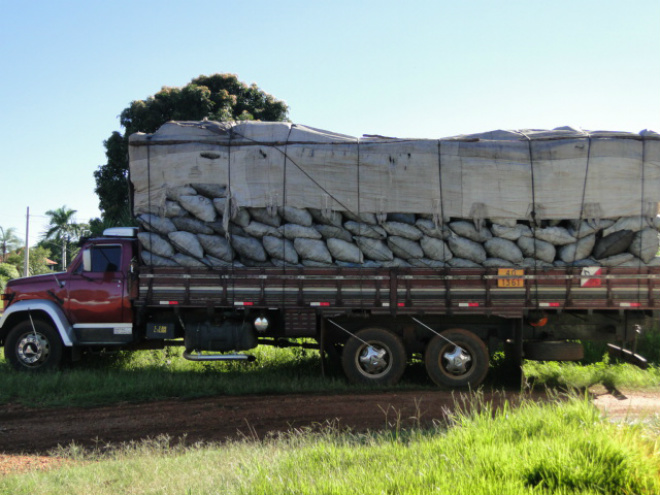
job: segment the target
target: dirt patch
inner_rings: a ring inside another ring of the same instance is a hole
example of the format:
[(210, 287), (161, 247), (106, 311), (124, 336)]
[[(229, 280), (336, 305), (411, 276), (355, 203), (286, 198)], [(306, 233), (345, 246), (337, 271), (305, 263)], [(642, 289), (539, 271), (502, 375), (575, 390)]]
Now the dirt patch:
[(52, 469), (71, 461), (51, 456), (37, 456), (15, 455), (6, 455), (0, 454), (0, 476), (8, 474), (12, 474), (29, 471)]
[(647, 421), (660, 420), (660, 391), (629, 391), (607, 390), (592, 389), (593, 399), (594, 404), (605, 413), (608, 418), (614, 421)]
[[(173, 439), (185, 437), (187, 442), (221, 442), (229, 439), (248, 438), (260, 439), (271, 433), (332, 423), (338, 427), (361, 431), (397, 427), (426, 426), (443, 419), (455, 406), (459, 394), (442, 391), (409, 391), (393, 393), (224, 397), (217, 397), (189, 400), (170, 400), (136, 404), (119, 404), (105, 407), (87, 408), (33, 409), (11, 404), (0, 406), (0, 474), (16, 470), (40, 469), (63, 460), (40, 457), (60, 445), (65, 446), (73, 443), (89, 447), (99, 447), (167, 435)], [(651, 417), (660, 413), (660, 392), (622, 392), (594, 391), (594, 403), (612, 418)], [(515, 403), (521, 397), (515, 392), (484, 393), (484, 401), (499, 407), (505, 399)], [(545, 400), (544, 394), (532, 394), (534, 400)]]

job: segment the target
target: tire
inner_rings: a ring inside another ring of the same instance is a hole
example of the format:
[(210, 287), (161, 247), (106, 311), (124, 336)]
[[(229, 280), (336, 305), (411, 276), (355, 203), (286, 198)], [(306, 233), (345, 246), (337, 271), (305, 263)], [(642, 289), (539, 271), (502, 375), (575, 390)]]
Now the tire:
[(5, 358), (13, 368), (19, 371), (43, 371), (56, 369), (61, 365), (63, 354), (63, 344), (57, 331), (49, 324), (40, 320), (34, 320), (34, 329), (30, 320), (19, 323), (10, 331), (6, 339), (4, 347)]
[(524, 359), (543, 361), (578, 361), (584, 358), (584, 349), (582, 344), (577, 342), (557, 341), (532, 341), (523, 343)]
[(390, 386), (398, 383), (405, 370), (407, 358), (404, 346), (401, 339), (395, 334), (387, 330), (379, 328), (370, 328), (359, 331), (345, 343), (342, 353), (342, 367), (346, 376), (351, 383), (360, 384), (368, 384), (382, 386)]
[[(482, 383), (488, 373), (489, 365), (489, 353), (483, 341), (473, 333), (462, 329), (451, 329), (440, 333), (444, 338), (437, 335), (433, 337), (427, 346), (424, 356), (425, 365), (428, 375), (435, 384), (443, 388), (457, 388), (476, 387)], [(452, 342), (448, 342), (445, 338)]]

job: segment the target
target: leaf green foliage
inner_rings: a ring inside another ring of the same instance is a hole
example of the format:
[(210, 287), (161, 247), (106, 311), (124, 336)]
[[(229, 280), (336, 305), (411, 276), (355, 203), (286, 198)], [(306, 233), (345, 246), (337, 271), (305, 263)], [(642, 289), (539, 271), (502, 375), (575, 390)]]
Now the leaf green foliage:
[[(34, 247), (30, 248), (28, 266), (29, 275), (36, 275), (50, 273), (50, 269), (47, 263), (51, 255), (51, 250), (41, 245), (39, 245)], [(70, 255), (75, 256), (76, 251), (72, 251)]]
[[(647, 328), (641, 329), (639, 333), (635, 335), (634, 342), (626, 344), (628, 349), (643, 356), (650, 364), (660, 365), (660, 325), (657, 321), (654, 325)], [(585, 356), (582, 362), (586, 364), (596, 363), (602, 361), (604, 355), (608, 354), (607, 342), (587, 341), (582, 343), (584, 344)]]
[[(13, 228), (4, 229), (0, 226), (0, 245), (2, 249), (2, 254), (0, 258), (0, 289), (4, 290), (7, 281), (19, 277), (24, 273), (25, 253), (25, 247), (21, 246)], [(47, 260), (51, 253), (46, 247), (40, 245), (30, 248), (29, 255), (28, 275), (35, 275), (49, 272), (49, 268), (47, 264)]]
[(256, 84), (248, 85), (238, 80), (237, 76), (232, 74), (216, 74), (208, 76), (199, 76), (183, 87), (163, 87), (160, 91), (144, 100), (135, 100), (120, 113), (120, 123), (125, 130), (123, 134), (115, 131), (104, 143), (106, 150), (107, 163), (100, 166), (94, 173), (96, 184), (95, 191), (99, 197), (99, 208), (102, 212), (103, 219), (117, 225), (130, 210), (129, 205), (128, 164), (128, 137), (135, 132), (153, 133), (163, 124), (172, 120), (201, 120), (205, 118), (218, 121), (245, 120), (278, 121), (286, 120), (288, 109), (286, 104), (260, 89)]
[(77, 250), (68, 248), (71, 243), (77, 241), (88, 228), (87, 224), (74, 222), (74, 217), (77, 212), (65, 206), (53, 210), (49, 210), (45, 213), (49, 218), (49, 223), (47, 231), (43, 235), (43, 240), (47, 242), (43, 246), (47, 248), (53, 248), (54, 256), (59, 263), (61, 268), (65, 269), (68, 264), (76, 254)]
[(128, 205), (123, 208), (117, 210), (117, 214), (113, 217), (105, 216), (101, 218), (95, 218), (90, 220), (89, 227), (89, 237), (101, 237), (106, 229), (114, 227), (128, 227), (132, 226), (135, 227), (139, 225), (129, 210)]
[(450, 493), (454, 495), (591, 494), (629, 494), (648, 495), (660, 493), (660, 458), (656, 439), (659, 425), (614, 424), (600, 417), (598, 411), (584, 399), (556, 400), (549, 403), (538, 403), (528, 400), (515, 408), (507, 405), (495, 412), (477, 396), (435, 428), (364, 433), (341, 430), (331, 424), (299, 429), (260, 441), (245, 440), (219, 446), (199, 445), (188, 446), (165, 437), (108, 449), (100, 448), (87, 451), (75, 445), (60, 449), (52, 454), (70, 457), (73, 462), (51, 471), (0, 478), (0, 492), (14, 494), (105, 493), (232, 494), (403, 494)]
[(648, 389), (660, 386), (660, 367), (651, 365), (648, 369), (643, 370), (631, 364), (602, 362), (588, 365), (584, 365), (577, 363), (566, 363), (529, 361), (525, 364), (524, 369), (526, 379), (535, 386), (559, 387), (565, 389), (585, 389), (594, 385), (602, 385), (608, 388), (617, 389)]
[(0, 262), (5, 262), (7, 254), (20, 246), (20, 241), (16, 235), (14, 228), (8, 228), (6, 229), (0, 226), (0, 249), (2, 257), (0, 258)]
[(0, 290), (4, 291), (7, 281), (11, 279), (18, 278), (19, 274), (16, 266), (11, 264), (5, 263), (0, 263)]
[(18, 278), (19, 276), (17, 267), (11, 264), (5, 263), (0, 263), (0, 277), (7, 279), (11, 279)]
[(649, 363), (648, 369), (643, 370), (634, 365), (623, 362), (610, 356), (605, 342), (584, 342), (585, 358), (578, 363), (566, 362), (562, 363), (554, 362), (527, 361), (524, 365), (524, 371), (527, 382), (536, 386), (542, 386), (581, 389), (600, 384), (608, 388), (647, 389), (660, 386), (660, 328), (656, 325), (639, 334), (635, 343), (628, 344), (628, 348), (643, 356)]

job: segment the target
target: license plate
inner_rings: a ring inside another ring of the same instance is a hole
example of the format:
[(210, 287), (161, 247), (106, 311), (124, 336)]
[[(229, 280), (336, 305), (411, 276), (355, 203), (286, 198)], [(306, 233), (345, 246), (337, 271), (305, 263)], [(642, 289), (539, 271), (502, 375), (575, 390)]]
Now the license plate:
[(524, 269), (499, 268), (498, 271), (498, 287), (507, 288), (517, 288), (524, 287), (524, 279), (515, 277), (522, 277), (524, 274)]

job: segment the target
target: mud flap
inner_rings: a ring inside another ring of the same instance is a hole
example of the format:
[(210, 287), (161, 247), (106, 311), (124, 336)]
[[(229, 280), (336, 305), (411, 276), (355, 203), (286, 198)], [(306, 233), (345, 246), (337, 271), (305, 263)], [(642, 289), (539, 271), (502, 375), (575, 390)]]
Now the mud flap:
[(636, 354), (631, 351), (615, 345), (611, 344), (607, 344), (609, 356), (617, 358), (629, 363), (637, 366), (642, 369), (648, 369), (648, 363), (646, 359), (640, 355)]

